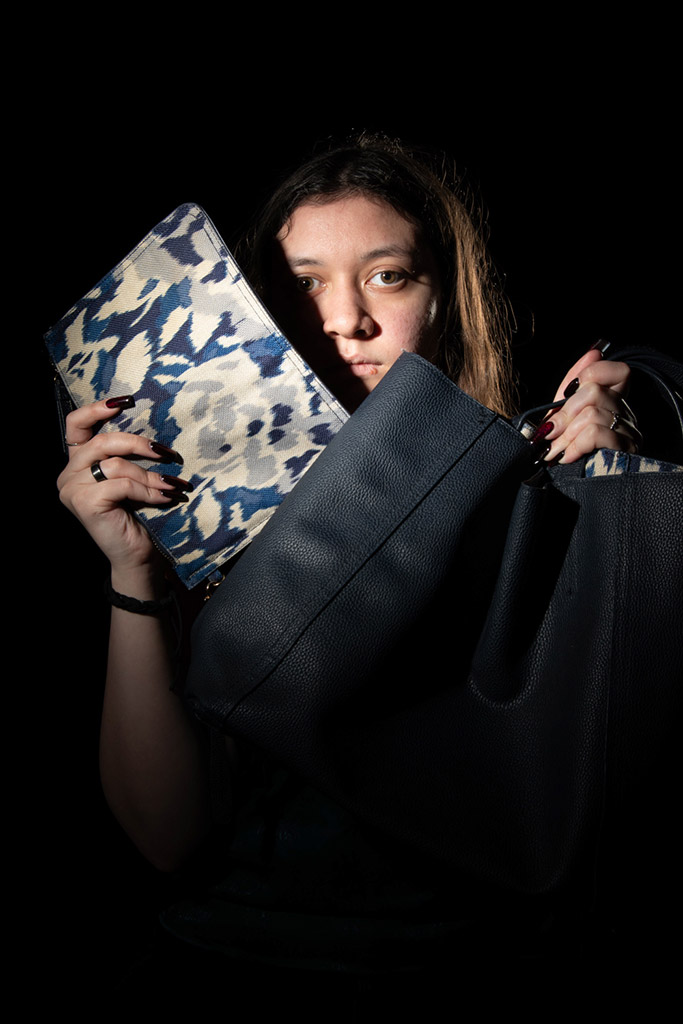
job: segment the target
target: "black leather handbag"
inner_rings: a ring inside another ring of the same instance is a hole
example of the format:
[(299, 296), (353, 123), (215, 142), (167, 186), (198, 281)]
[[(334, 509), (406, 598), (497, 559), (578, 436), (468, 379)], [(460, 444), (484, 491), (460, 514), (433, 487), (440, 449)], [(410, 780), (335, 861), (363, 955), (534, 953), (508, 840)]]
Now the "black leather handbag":
[(382, 831), (484, 881), (523, 893), (552, 893), (593, 869), (606, 822), (627, 819), (635, 795), (657, 771), (661, 750), (670, 749), (683, 672), (682, 600), (683, 468), (617, 453), (597, 460), (605, 475), (587, 476), (586, 464), (536, 471), (530, 446), (514, 426), (472, 400), (420, 356), (404, 354), (326, 449), (222, 584), (196, 623), (186, 700), (210, 726), (248, 739)]

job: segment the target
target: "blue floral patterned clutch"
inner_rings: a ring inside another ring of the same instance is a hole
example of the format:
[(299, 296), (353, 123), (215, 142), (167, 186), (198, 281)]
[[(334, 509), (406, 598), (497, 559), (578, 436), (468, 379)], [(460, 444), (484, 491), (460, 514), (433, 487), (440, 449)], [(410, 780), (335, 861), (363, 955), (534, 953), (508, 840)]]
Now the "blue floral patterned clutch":
[(165, 463), (164, 472), (189, 478), (194, 486), (187, 503), (168, 509), (145, 509), (136, 513), (188, 589), (204, 581), (260, 531), (283, 499), (349, 416), (296, 352), (250, 288), (206, 213), (196, 205), (183, 205), (153, 229), (140, 244), (45, 335), (49, 353), (76, 407), (113, 395), (132, 394), (136, 404), (101, 429), (144, 434), (183, 454), (184, 465)]

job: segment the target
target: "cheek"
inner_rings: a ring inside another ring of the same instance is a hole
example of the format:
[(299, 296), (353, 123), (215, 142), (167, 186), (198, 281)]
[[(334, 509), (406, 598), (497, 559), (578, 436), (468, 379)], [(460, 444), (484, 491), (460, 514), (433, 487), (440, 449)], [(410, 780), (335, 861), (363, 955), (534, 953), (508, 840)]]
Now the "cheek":
[(436, 295), (428, 302), (418, 308), (406, 310), (396, 323), (396, 337), (403, 340), (398, 342), (399, 353), (402, 349), (420, 354), (426, 359), (433, 360), (437, 353), (441, 327), (441, 312), (439, 299)]

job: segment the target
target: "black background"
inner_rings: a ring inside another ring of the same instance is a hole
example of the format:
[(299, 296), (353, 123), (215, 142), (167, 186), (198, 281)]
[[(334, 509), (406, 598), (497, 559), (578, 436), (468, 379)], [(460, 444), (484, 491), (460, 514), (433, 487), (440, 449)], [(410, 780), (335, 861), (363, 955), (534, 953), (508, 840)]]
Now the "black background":
[(628, 344), (644, 341), (680, 354), (673, 266), (680, 240), (674, 219), (678, 200), (674, 154), (675, 110), (664, 68), (640, 70), (642, 56), (607, 65), (586, 51), (555, 67), (553, 59), (527, 61), (523, 83), (514, 70), (496, 76), (484, 56), (477, 75), (447, 71), (432, 80), (421, 63), (402, 84), (387, 83), (385, 74), (362, 67), (339, 83), (339, 53), (325, 70), (299, 65), (294, 78), (261, 64), (257, 76), (230, 74), (228, 82), (185, 75), (181, 61), (174, 69), (140, 71), (125, 89), (110, 87), (108, 69), (90, 65), (66, 81), (56, 65), (41, 77), (41, 104), (19, 118), (13, 161), (22, 234), (29, 243), (19, 280), (28, 286), (20, 323), (19, 409), (10, 432), (18, 431), (24, 464), (9, 473), (6, 497), (20, 524), (18, 638), (26, 671), (17, 674), (18, 753), (20, 810), (18, 848), (33, 897), (26, 921), (48, 946), (59, 976), (68, 979), (83, 962), (105, 983), (125, 960), (132, 930), (138, 943), (153, 929), (154, 905), (167, 899), (166, 883), (145, 866), (108, 815), (97, 779), (97, 729), (105, 660), (107, 609), (99, 596), (107, 566), (57, 498), (54, 482), (63, 462), (41, 335), (174, 207), (189, 200), (203, 206), (230, 245), (273, 185), (320, 142), (368, 128), (448, 152), (489, 213), (490, 247), (517, 315), (514, 355), (524, 403), (551, 397), (566, 369), (600, 337)]

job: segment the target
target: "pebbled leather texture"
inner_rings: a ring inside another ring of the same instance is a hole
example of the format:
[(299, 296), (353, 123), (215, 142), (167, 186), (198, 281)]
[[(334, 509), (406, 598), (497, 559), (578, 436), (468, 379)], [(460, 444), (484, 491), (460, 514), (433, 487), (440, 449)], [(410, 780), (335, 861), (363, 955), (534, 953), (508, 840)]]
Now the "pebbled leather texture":
[(594, 867), (605, 813), (626, 813), (634, 786), (641, 784), (654, 746), (670, 742), (683, 677), (682, 592), (683, 488), (678, 468), (632, 472), (588, 478), (582, 465), (558, 467), (524, 484), (531, 471), (530, 447), (511, 426), (465, 395), (422, 359), (404, 354), (317, 461), (228, 577), (196, 623), (187, 696), (197, 715), (214, 727), (245, 737), (382, 831), (481, 879), (531, 894), (557, 891)]

